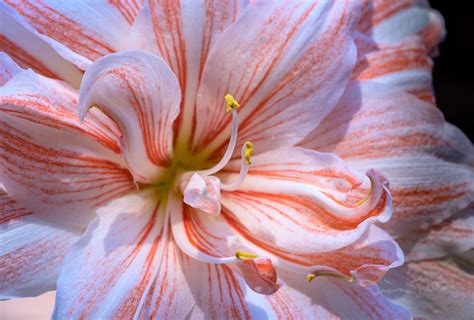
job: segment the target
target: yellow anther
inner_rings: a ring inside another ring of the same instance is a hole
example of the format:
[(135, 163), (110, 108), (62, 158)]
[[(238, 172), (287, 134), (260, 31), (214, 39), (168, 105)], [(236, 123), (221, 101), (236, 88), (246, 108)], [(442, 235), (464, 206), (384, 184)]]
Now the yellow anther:
[(237, 250), (235, 254), (236, 257), (241, 260), (244, 260), (258, 258), (258, 255), (242, 251), (238, 250)]
[(237, 109), (241, 106), (240, 105), (236, 99), (231, 95), (230, 94), (226, 94), (224, 98), (226, 102), (227, 106), (226, 112), (231, 112), (234, 108)]
[(326, 277), (332, 277), (342, 279), (350, 282), (354, 282), (355, 281), (354, 277), (350, 277), (340, 274), (333, 272), (328, 271), (328, 272), (321, 271), (319, 272), (307, 274), (307, 282), (311, 282), (317, 277), (321, 277), (319, 276)]
[(245, 146), (244, 156), (245, 162), (248, 165), (252, 164), (251, 163), (250, 159), (252, 156), (254, 152), (254, 148), (252, 143), (248, 141), (246, 141), (244, 146)]

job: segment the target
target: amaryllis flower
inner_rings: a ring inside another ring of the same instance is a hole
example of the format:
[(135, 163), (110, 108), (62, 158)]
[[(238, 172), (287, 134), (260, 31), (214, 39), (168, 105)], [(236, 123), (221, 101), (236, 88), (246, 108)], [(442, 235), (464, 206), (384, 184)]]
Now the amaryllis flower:
[[(0, 84), (0, 156), (1, 210), (0, 297), (4, 299), (37, 295), (56, 288), (55, 318), (279, 318), (408, 319), (413, 316), (469, 315), (469, 302), (454, 308), (439, 290), (412, 290), (413, 280), (430, 284), (442, 277), (450, 287), (473, 278), (449, 262), (434, 259), (472, 249), (472, 213), (469, 206), (474, 200), (473, 146), (459, 130), (444, 122), (431, 93), (431, 58), (444, 34), (442, 18), (423, 1), (207, 1), (114, 1), (2, 0), (0, 15)], [(456, 291), (458, 301), (467, 301), (473, 290)], [(397, 239), (407, 255), (407, 264)]]

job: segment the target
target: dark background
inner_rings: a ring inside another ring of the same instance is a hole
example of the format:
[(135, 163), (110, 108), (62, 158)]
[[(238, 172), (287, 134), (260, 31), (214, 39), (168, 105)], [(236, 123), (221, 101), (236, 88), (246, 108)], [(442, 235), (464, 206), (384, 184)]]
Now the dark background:
[(434, 78), (434, 86), (439, 107), (443, 112), (447, 121), (452, 123), (457, 126), (470, 138), (472, 143), (474, 140), (474, 15), (470, 6), (471, 1), (462, 1), (430, 0), (431, 6), (437, 10), (444, 16), (447, 32), (447, 36), (444, 42), (440, 46), (440, 55), (435, 59)]

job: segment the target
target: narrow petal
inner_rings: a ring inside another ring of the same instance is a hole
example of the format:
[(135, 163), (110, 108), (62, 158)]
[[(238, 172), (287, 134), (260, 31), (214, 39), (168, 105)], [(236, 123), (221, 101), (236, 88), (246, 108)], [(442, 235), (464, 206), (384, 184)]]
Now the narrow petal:
[(4, 4), (0, 3), (0, 50), (6, 53), (17, 63), (24, 68), (31, 68), (38, 73), (51, 78), (62, 79), (66, 81), (75, 87), (79, 87), (82, 75), (80, 71), (70, 62), (59, 55), (49, 43), (42, 38), (40, 34), (30, 27), (26, 26), (22, 23), (22, 18), (14, 11), (5, 6)]
[(247, 9), (238, 21), (227, 29), (217, 41), (206, 63), (197, 97), (195, 127), (193, 138), (194, 148), (205, 148), (210, 152), (224, 152), (230, 132), (231, 119), (226, 114), (222, 98), (229, 92), (240, 102), (239, 117), (240, 121), (238, 146), (247, 140), (252, 141), (260, 152), (296, 143), (314, 128), (335, 105), (342, 93), (356, 60), (356, 52), (351, 33), (354, 22), (358, 17), (362, 3), (358, 1), (282, 1), (265, 2), (261, 1), (254, 4)]
[(465, 208), (474, 200), (474, 150), (471, 142), (456, 128), (445, 122), (440, 111), (430, 103), (422, 101), (411, 95), (402, 92), (398, 89), (367, 81), (352, 84), (336, 109), (324, 121), (317, 129), (306, 138), (302, 145), (315, 150), (334, 153), (347, 161), (352, 168), (360, 170), (374, 168), (386, 175), (390, 182), (393, 199), (394, 214), (389, 224), (394, 232), (405, 233), (418, 228), (426, 228), (432, 223), (438, 223)]
[(173, 141), (172, 126), (178, 114), (181, 96), (179, 86), (175, 76), (163, 60), (156, 56), (142, 51), (126, 51), (110, 55), (99, 60), (90, 67), (85, 74), (80, 91), (79, 119), (84, 119), (90, 107), (97, 107), (111, 117), (119, 127), (122, 133), (121, 146), (125, 159), (136, 180), (142, 182), (154, 182), (163, 173), (164, 167), (170, 162)]
[(0, 86), (3, 86), (5, 83), (23, 70), (6, 54), (4, 52), (0, 52)]
[(474, 276), (461, 270), (453, 263), (446, 261), (435, 261), (426, 260), (428, 261), (411, 262), (400, 268), (391, 271), (381, 283), (381, 292), (384, 292), (392, 300), (406, 307), (416, 319), (428, 319), (439, 320), (448, 318), (453, 319), (470, 319), (474, 313), (474, 306), (471, 301), (474, 296)]
[(77, 92), (60, 82), (42, 77), (29, 70), (21, 72), (0, 88), (0, 180), (11, 197), (15, 199), (23, 207), (55, 223), (86, 226), (94, 214), (95, 208), (105, 202), (130, 191), (133, 187), (131, 176), (120, 160), (116, 129), (111, 121), (96, 111), (82, 125), (75, 114), (77, 107)]
[(54, 289), (59, 272), (65, 254), (79, 237), (79, 230), (67, 230), (47, 223), (37, 218), (27, 210), (21, 207), (0, 188), (0, 241), (2, 245), (0, 249), (0, 276), (2, 280), (0, 284), (0, 300), (21, 297), (35, 296)]
[[(155, 53), (164, 59), (176, 75), (178, 79), (183, 95), (181, 105), (182, 111), (177, 123), (180, 134), (189, 135), (192, 129), (196, 94), (206, 60), (216, 41), (228, 26), (235, 22), (248, 5), (248, 0), (218, 0), (204, 1), (170, 0), (161, 1), (149, 0), (138, 16), (131, 33), (129, 47), (141, 49)], [(181, 138), (189, 139), (188, 135)]]
[[(222, 211), (238, 226), (254, 236), (255, 240), (275, 248), (283, 248), (292, 252), (307, 253), (326, 252), (343, 247), (357, 240), (364, 232), (370, 223), (375, 221), (386, 222), (391, 214), (391, 202), (385, 178), (377, 173), (369, 171), (366, 180), (362, 176), (350, 170), (342, 160), (331, 154), (327, 154), (301, 148), (287, 148), (264, 153), (252, 158), (252, 164), (247, 177), (238, 191), (222, 193)], [(222, 181), (231, 180), (238, 172), (238, 163), (235, 161), (225, 169), (233, 174), (221, 175)], [(362, 190), (366, 193), (355, 198), (351, 194), (357, 190)]]
[(472, 205), (459, 214), (455, 215), (439, 224), (431, 226), (428, 230), (416, 230), (396, 239), (401, 246), (406, 254), (407, 261), (415, 260), (432, 259), (446, 256), (467, 251), (474, 248), (474, 206)]
[(158, 196), (150, 191), (128, 195), (115, 200), (98, 210), (98, 217), (89, 226), (86, 232), (66, 256), (57, 284), (57, 299), (53, 318), (132, 318), (140, 311), (140, 307), (154, 280), (167, 247), (168, 236), (167, 229), (168, 217), (164, 203), (159, 201)]
[(14, 11), (23, 19), (16, 19), (25, 27), (36, 30), (41, 35), (42, 39), (50, 44), (58, 53), (84, 69), (92, 62), (103, 56), (125, 48), (124, 36), (129, 32), (131, 23), (139, 10), (141, 1), (129, 0), (112, 1), (100, 0), (75, 1), (47, 0), (42, 1), (26, 0), (3, 0), (3, 10)]

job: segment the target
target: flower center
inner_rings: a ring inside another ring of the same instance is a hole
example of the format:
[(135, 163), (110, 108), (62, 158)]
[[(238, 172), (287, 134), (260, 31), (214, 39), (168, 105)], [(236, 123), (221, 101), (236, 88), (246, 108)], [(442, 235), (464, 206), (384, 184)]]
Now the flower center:
[(218, 163), (211, 168), (204, 170), (190, 172), (182, 176), (179, 185), (180, 190), (184, 196), (184, 202), (192, 207), (200, 210), (214, 216), (219, 215), (221, 207), (220, 204), (220, 190), (231, 191), (238, 189), (246, 177), (251, 163), (250, 159), (253, 153), (253, 144), (250, 142), (245, 142), (241, 150), (241, 155), (242, 161), (239, 176), (233, 182), (227, 183), (222, 183), (217, 177), (213, 176), (224, 168), (230, 160), (234, 151), (237, 142), (238, 126), (238, 120), (237, 109), (241, 106), (232, 95), (228, 94), (224, 97), (227, 105), (227, 112), (232, 112), (232, 128), (230, 140), (224, 155)]

